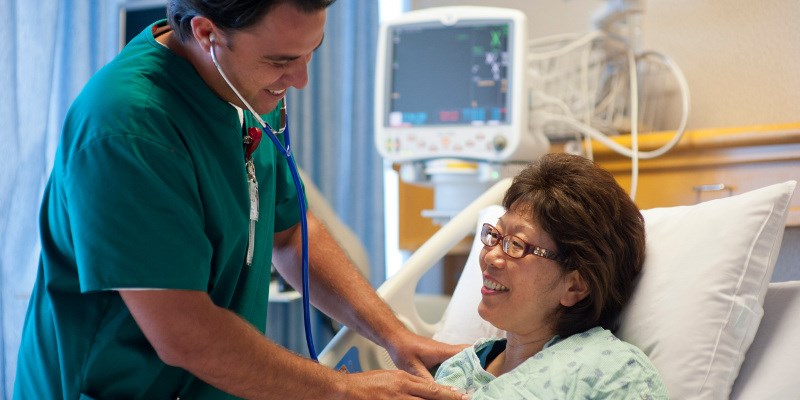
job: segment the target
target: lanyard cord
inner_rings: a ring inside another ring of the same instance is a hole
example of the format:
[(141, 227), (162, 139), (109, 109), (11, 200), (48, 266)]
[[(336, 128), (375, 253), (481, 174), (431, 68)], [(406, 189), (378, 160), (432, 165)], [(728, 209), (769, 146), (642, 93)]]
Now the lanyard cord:
[[(283, 98), (281, 111), (285, 124), (278, 132), (274, 130), (259, 115), (231, 83), (221, 68), (217, 60), (215, 52), (215, 47), (213, 40), (210, 49), (212, 60), (221, 76), (230, 88), (256, 119), (264, 132), (287, 161), (293, 180), (298, 200), (301, 224), (302, 258), (302, 300), (303, 306), (305, 335), (310, 358), (318, 363), (317, 354), (313, 342), (310, 320), (309, 271), (308, 242), (308, 228), (306, 204), (306, 200), (296, 164), (291, 150), (288, 126), (288, 116), (286, 112), (286, 98)], [(276, 136), (284, 133), (285, 147)]]

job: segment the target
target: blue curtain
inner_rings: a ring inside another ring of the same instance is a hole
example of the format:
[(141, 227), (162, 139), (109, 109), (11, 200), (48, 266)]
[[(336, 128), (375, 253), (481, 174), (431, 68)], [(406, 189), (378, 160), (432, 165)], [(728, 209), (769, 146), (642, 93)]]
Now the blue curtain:
[(299, 165), (308, 173), (340, 217), (362, 241), (369, 255), (372, 285), (377, 286), (385, 280), (384, 257), (383, 188), (382, 161), (374, 145), (373, 111), (374, 71), (378, 25), (378, 2), (367, 0), (339, 0), (329, 9), (324, 44), (315, 54), (309, 67), (309, 84), (305, 90), (291, 92), (288, 97), (291, 129), (294, 135), (293, 146)]
[(3, 89), (0, 98), (0, 209), (0, 362), (0, 394), (9, 399), (13, 385), (18, 346), (22, 324), (39, 257), (38, 211), (44, 186), (50, 170), (65, 113), (72, 100), (91, 75), (104, 63), (108, 56), (102, 49), (103, 26), (97, 22), (104, 14), (103, 2), (86, 0), (37, 1), (21, 0), (1, 0), (0, 13), (4, 21), (0, 27), (0, 85)]
[[(18, 346), (23, 321), (39, 258), (38, 212), (42, 194), (52, 163), (65, 114), (71, 102), (91, 75), (113, 56), (117, 49), (116, 13), (122, 0), (52, 0), (48, 1), (0, 0), (0, 14), (5, 22), (0, 27), (0, 97), (0, 280), (0, 398), (10, 398), (13, 387)], [(325, 42), (309, 67), (311, 79), (308, 90), (290, 93), (290, 109), (295, 150), (300, 165), (309, 173), (342, 218), (363, 240), (370, 254), (373, 285), (383, 281), (383, 235), (381, 163), (372, 143), (372, 101), (373, 71), (378, 15), (378, 3), (370, 0), (340, 0), (330, 8)]]

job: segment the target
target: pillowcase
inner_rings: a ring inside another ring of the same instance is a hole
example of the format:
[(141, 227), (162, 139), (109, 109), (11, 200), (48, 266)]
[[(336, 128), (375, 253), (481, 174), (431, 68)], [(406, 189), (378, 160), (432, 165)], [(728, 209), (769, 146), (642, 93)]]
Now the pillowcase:
[(790, 181), (730, 197), (689, 206), (644, 210), (647, 239), (647, 253), (644, 268), (634, 295), (623, 313), (618, 336), (642, 349), (660, 371), (671, 396), (677, 399), (702, 398), (727, 399), (747, 351), (753, 340), (763, 314), (763, 301), (779, 251), (787, 217), (787, 210), (796, 182)]
[[(647, 254), (640, 280), (629, 305), (624, 310), (617, 336), (641, 348), (659, 370), (672, 398), (728, 398), (746, 352), (752, 342), (762, 316), (764, 296), (779, 252), (790, 200), (797, 182), (789, 181), (738, 195), (689, 206), (644, 210), (647, 239)], [(482, 246), (476, 236), (473, 247), (451, 301), (446, 310), (435, 338), (447, 343), (473, 343), (478, 337), (499, 336), (504, 334), (481, 319), (477, 312), (481, 282), (478, 257)], [(476, 233), (483, 222), (495, 222), (504, 211), (499, 205), (485, 209), (476, 226)]]

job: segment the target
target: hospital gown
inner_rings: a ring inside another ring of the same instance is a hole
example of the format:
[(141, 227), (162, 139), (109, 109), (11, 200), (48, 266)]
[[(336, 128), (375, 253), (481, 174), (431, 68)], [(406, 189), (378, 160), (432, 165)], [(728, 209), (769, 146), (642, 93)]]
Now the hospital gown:
[(557, 336), (546, 343), (543, 349), (513, 370), (497, 378), (485, 371), (488, 353), (496, 353), (505, 348), (505, 340), (483, 339), (443, 363), (436, 373), (436, 382), (466, 390), (473, 400), (495, 399), (499, 400), (532, 399), (668, 399), (667, 391), (657, 371), (645, 354), (634, 346), (618, 339), (610, 331), (597, 327), (590, 330), (564, 338)]

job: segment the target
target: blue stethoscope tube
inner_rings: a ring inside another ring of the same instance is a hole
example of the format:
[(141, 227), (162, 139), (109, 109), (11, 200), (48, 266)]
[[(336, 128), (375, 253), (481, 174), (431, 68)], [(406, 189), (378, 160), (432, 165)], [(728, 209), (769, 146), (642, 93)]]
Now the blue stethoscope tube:
[[(302, 298), (304, 317), (304, 324), (306, 340), (311, 360), (318, 361), (317, 356), (313, 342), (310, 319), (309, 271), (308, 248), (308, 225), (307, 216), (306, 199), (300, 178), (298, 169), (291, 150), (288, 122), (288, 115), (286, 115), (284, 131), (285, 148), (284, 149), (271, 127), (265, 123), (262, 129), (286, 159), (291, 172), (298, 199), (298, 205), (301, 216), (302, 258)], [(285, 112), (286, 102), (284, 97), (283, 102), (284, 113)]]
[[(291, 150), (291, 143), (288, 124), (288, 115), (286, 111), (286, 98), (282, 99), (282, 112), (285, 123), (284, 127), (277, 131), (267, 124), (231, 83), (223, 71), (217, 60), (215, 53), (215, 43), (212, 35), (210, 39), (211, 44), (210, 49), (212, 60), (221, 76), (230, 88), (247, 108), (260, 124), (262, 130), (286, 160), (290, 170), (297, 195), (301, 221), (302, 255), (302, 299), (304, 315), (304, 324), (306, 340), (310, 358), (318, 362), (317, 354), (313, 342), (310, 320), (309, 270), (308, 251), (308, 228), (306, 198), (299, 175), (298, 169)], [(276, 135), (283, 133), (285, 145), (281, 143)]]

